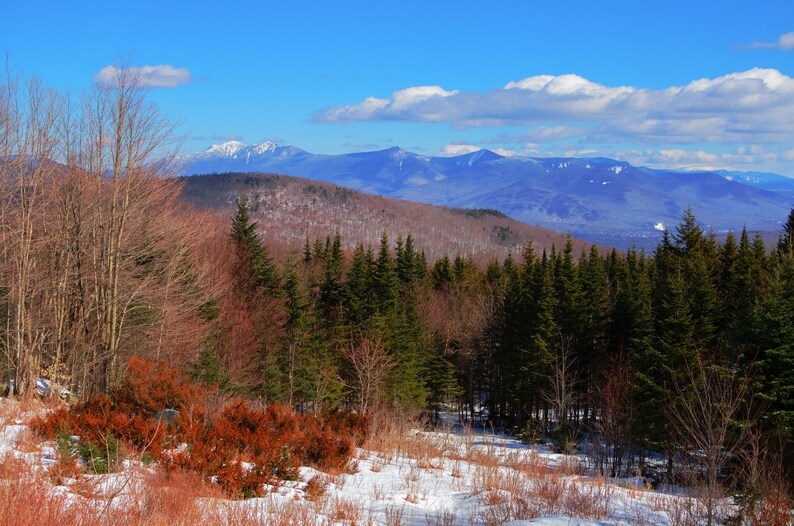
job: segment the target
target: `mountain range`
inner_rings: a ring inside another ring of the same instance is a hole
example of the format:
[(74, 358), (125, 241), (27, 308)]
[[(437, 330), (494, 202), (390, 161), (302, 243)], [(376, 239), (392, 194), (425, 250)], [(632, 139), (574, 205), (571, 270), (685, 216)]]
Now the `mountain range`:
[(294, 146), (280, 146), (270, 142), (252, 145), (231, 141), (177, 159), (179, 172), (183, 175), (242, 172), (278, 173), (327, 182), (373, 194), (459, 208), (494, 209), (522, 222), (568, 232), (587, 241), (626, 248), (631, 245), (654, 247), (664, 229), (678, 224), (686, 207), (690, 207), (704, 228), (720, 233), (745, 227), (757, 231), (778, 231), (794, 203), (794, 180), (780, 175), (755, 172), (687, 172), (646, 168), (607, 158), (551, 158), (505, 157), (486, 149), (454, 157), (438, 157), (416, 154), (397, 147), (376, 151), (335, 155), (312, 154)]

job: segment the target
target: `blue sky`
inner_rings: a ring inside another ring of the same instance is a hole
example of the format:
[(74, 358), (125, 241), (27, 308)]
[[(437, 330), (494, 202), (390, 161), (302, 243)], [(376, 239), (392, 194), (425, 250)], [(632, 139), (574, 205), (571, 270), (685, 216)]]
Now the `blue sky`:
[(167, 114), (179, 121), (186, 153), (232, 138), (249, 143), (271, 140), (319, 153), (337, 153), (400, 146), (422, 153), (454, 153), (484, 147), (507, 154), (609, 156), (651, 166), (771, 170), (794, 177), (794, 3), (787, 1), (630, 2), (626, 1), (510, 2), (427, 1), (373, 2), (92, 2), (27, 2), (3, 0), (0, 46), (19, 70), (42, 77), (47, 83), (79, 93), (101, 79), (101, 71), (126, 56), (149, 77), (153, 98)]

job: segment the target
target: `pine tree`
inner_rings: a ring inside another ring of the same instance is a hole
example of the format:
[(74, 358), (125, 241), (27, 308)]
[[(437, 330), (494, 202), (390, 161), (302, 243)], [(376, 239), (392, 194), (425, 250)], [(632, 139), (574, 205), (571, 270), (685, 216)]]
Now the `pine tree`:
[(285, 313), (283, 349), (280, 355), (279, 365), (281, 372), (283, 398), (289, 405), (303, 409), (306, 403), (311, 403), (314, 408), (325, 402), (333, 402), (335, 392), (342, 387), (338, 385), (322, 386), (328, 379), (323, 377), (323, 370), (330, 370), (334, 365), (325, 336), (325, 332), (318, 320), (312, 304), (306, 297), (298, 274), (293, 266), (288, 266), (285, 272), (284, 283), (284, 307)]
[(402, 239), (398, 237), (397, 246), (396, 271), (401, 283), (405, 287), (412, 285), (418, 281), (416, 260), (418, 256), (415, 249), (412, 235), (410, 233), (403, 244)]
[(237, 274), (239, 279), (243, 280), (242, 286), (251, 292), (255, 292), (265, 296), (277, 294), (278, 280), (275, 267), (269, 255), (267, 247), (263, 244), (256, 231), (257, 223), (251, 221), (246, 197), (242, 196), (238, 200), (237, 211), (232, 221), (230, 236), (235, 244), (238, 258), (238, 267)]
[(582, 346), (585, 363), (589, 363), (589, 378), (587, 382), (588, 396), (593, 407), (592, 400), (595, 396), (594, 389), (598, 379), (602, 376), (601, 372), (603, 367), (607, 362), (606, 329), (610, 311), (609, 284), (604, 262), (597, 249), (593, 244), (588, 257), (583, 252), (578, 267), (578, 279), (581, 284), (583, 324), (582, 331)]
[(424, 251), (420, 251), (417, 255), (415, 259), (414, 265), (415, 270), (414, 271), (417, 283), (426, 283), (429, 279), (428, 265), (426, 257)]
[(379, 313), (383, 315), (388, 315), (394, 312), (398, 305), (399, 297), (399, 279), (396, 270), (396, 265), (390, 253), (390, 249), (387, 235), (385, 231), (381, 238), (380, 248), (375, 264), (373, 282), (376, 305)]
[(679, 254), (684, 255), (700, 249), (703, 242), (703, 230), (698, 226), (697, 221), (692, 211), (691, 207), (687, 207), (679, 224), (676, 229), (676, 235), (674, 236), (676, 248)]
[(374, 290), (373, 280), (375, 264), (371, 248), (365, 249), (362, 243), (358, 243), (355, 247), (349, 271), (347, 275), (346, 298), (348, 321), (353, 326), (362, 326), (373, 314), (375, 309)]
[(344, 289), (342, 280), (344, 272), (344, 260), (341, 248), (341, 239), (338, 233), (334, 238), (333, 243), (328, 238), (326, 241), (326, 247), (323, 251), (323, 276), (320, 288), (320, 299), (328, 322), (332, 325), (338, 321), (340, 315), (340, 311), (344, 297)]
[(433, 266), (433, 268), (430, 274), (430, 278), (433, 286), (436, 290), (439, 290), (449, 286), (453, 281), (453, 276), (452, 267), (448, 256), (446, 254), (441, 258), (436, 260)]
[(767, 399), (770, 407), (767, 413), (767, 424), (788, 441), (794, 440), (794, 251), (785, 250), (779, 254), (779, 262), (771, 280), (769, 297), (762, 303), (759, 310), (756, 337), (760, 343), (761, 396)]
[(782, 233), (777, 246), (777, 252), (781, 254), (794, 251), (794, 208), (792, 208), (783, 227)]

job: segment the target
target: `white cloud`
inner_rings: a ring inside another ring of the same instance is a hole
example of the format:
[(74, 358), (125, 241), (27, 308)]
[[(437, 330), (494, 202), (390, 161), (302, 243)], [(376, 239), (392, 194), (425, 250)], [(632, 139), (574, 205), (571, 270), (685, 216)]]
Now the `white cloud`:
[(588, 128), (572, 126), (561, 126), (535, 126), (520, 134), (505, 134), (496, 136), (485, 141), (494, 144), (514, 144), (530, 142), (534, 143), (538, 143), (542, 142), (547, 143), (563, 139), (567, 139), (588, 134)]
[(520, 152), (511, 149), (499, 148), (495, 148), (491, 150), (493, 151), (493, 152), (505, 157), (511, 157), (520, 155)]
[(481, 148), (477, 146), (469, 144), (448, 144), (443, 147), (441, 151), (437, 154), (438, 156), (449, 157), (455, 156), (462, 155), (480, 150)]
[[(470, 144), (460, 143), (446, 144), (440, 151), (434, 155), (445, 157), (452, 157), (474, 152), (484, 149), (479, 146)], [(526, 155), (526, 151), (517, 151), (512, 149), (498, 148), (490, 148), (490, 150), (499, 155), (507, 157), (522, 155)]]
[[(163, 65), (132, 67), (126, 68), (126, 71), (139, 77), (140, 87), (151, 88), (174, 88), (180, 85), (189, 84), (192, 79), (192, 73), (186, 68), (178, 68), (165, 64)], [(120, 70), (115, 66), (110, 65), (103, 68), (93, 76), (93, 80), (96, 85), (104, 87), (111, 86), (120, 74)]]
[(788, 33), (782, 34), (776, 42), (764, 42), (760, 41), (752, 43), (750, 47), (755, 49), (764, 48), (780, 49), (789, 51), (794, 49), (794, 32), (790, 32)]
[[(371, 116), (379, 113), (396, 115), (408, 111), (425, 102), (448, 97), (459, 94), (458, 90), (450, 91), (445, 90), (439, 86), (417, 86), (395, 91), (390, 99), (381, 99), (374, 97), (369, 97), (359, 104), (348, 106), (343, 106), (329, 109), (323, 112), (323, 117), (316, 120), (332, 122), (349, 122), (370, 120)], [(424, 115), (422, 120), (443, 120), (443, 115), (434, 116), (432, 112)]]
[(357, 104), (327, 109), (314, 115), (313, 120), (321, 122), (388, 121), (445, 122), (457, 128), (470, 127), (534, 126), (522, 140), (537, 142), (574, 135), (570, 130), (578, 128), (580, 139), (595, 142), (641, 142), (657, 144), (688, 144), (708, 142), (731, 143), (790, 143), (794, 133), (794, 79), (774, 69), (755, 68), (714, 78), (699, 79), (682, 86), (654, 89), (625, 86), (611, 87), (592, 82), (576, 75), (539, 75), (508, 83), (504, 87), (482, 92), (465, 92), (445, 89), (439, 86), (423, 86), (396, 91), (389, 99), (369, 98)]

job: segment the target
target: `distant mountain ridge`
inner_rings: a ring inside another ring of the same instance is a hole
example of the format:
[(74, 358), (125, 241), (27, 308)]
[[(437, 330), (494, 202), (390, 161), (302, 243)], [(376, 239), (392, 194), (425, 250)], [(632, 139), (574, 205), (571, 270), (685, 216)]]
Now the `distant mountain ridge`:
[(778, 230), (794, 203), (794, 180), (779, 175), (747, 172), (685, 172), (637, 167), (626, 162), (603, 158), (549, 158), (505, 157), (486, 149), (454, 157), (435, 157), (416, 154), (397, 147), (376, 151), (334, 155), (313, 154), (292, 146), (280, 146), (270, 142), (251, 145), (230, 141), (178, 159), (180, 172), (185, 175), (236, 172), (278, 173), (332, 183), (373, 194), (459, 208), (492, 208), (523, 222), (571, 233), (589, 241), (626, 248), (632, 244), (648, 247), (654, 246), (664, 228), (678, 223), (684, 210), (690, 205), (703, 226), (719, 232), (746, 228), (763, 231)]

